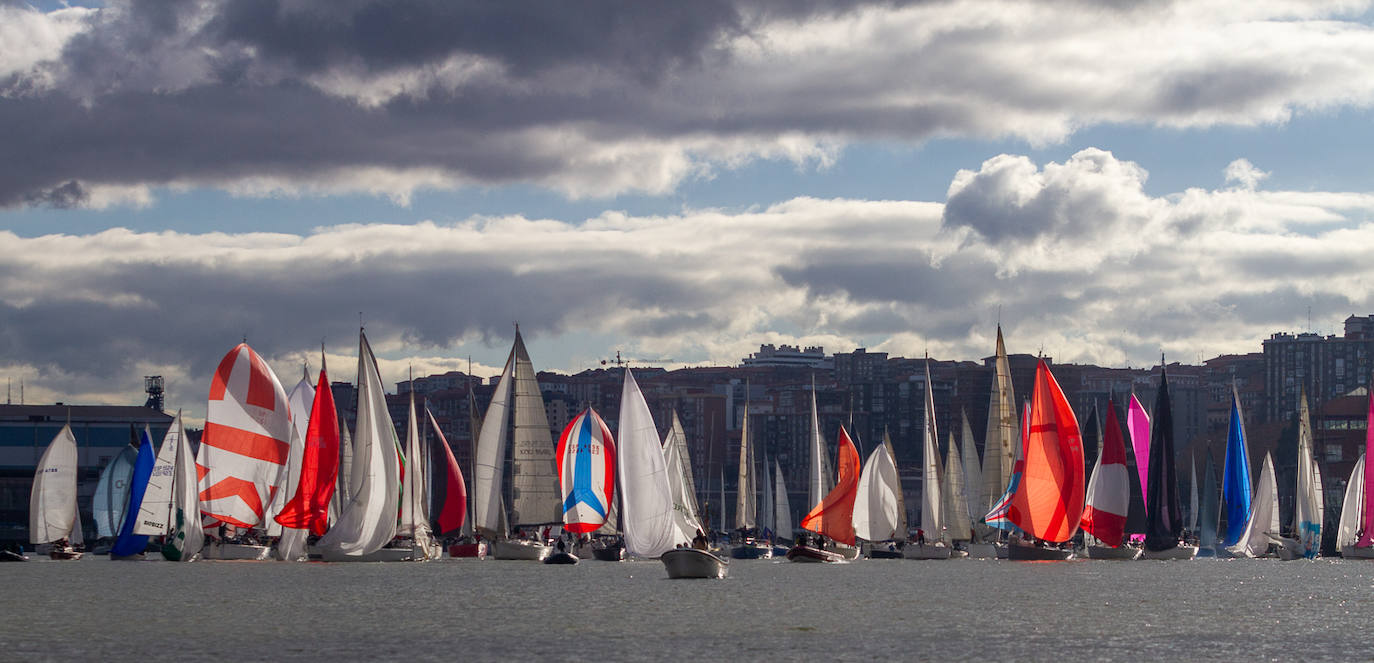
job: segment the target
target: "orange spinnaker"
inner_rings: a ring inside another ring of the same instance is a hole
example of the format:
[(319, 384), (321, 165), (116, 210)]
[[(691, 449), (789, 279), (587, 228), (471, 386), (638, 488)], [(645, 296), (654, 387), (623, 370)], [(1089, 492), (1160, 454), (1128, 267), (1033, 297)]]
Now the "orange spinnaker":
[(1063, 542), (1069, 540), (1078, 528), (1084, 504), (1084, 460), (1080, 429), (1071, 407), (1045, 363), (1042, 359), (1037, 365), (1028, 436), (1023, 445), (1025, 458), (1021, 484), (1011, 503), (1008, 519), (1032, 536), (1051, 542)]
[(838, 457), (838, 480), (834, 487), (823, 499), (801, 522), (801, 527), (819, 533), (836, 541), (854, 546), (856, 540), (852, 514), (856, 498), (860, 466), (859, 453), (842, 426), (839, 434)]

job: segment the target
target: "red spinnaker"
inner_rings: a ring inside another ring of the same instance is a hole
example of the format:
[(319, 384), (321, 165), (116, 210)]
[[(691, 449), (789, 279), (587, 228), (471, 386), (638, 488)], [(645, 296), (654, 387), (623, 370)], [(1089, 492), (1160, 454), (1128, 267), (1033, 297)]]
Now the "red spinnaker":
[(819, 533), (836, 541), (854, 546), (856, 539), (853, 524), (853, 510), (857, 493), (860, 464), (859, 453), (842, 426), (839, 433), (838, 458), (838, 479), (834, 487), (823, 499), (801, 522), (801, 527)]
[(340, 435), (336, 410), (326, 371), (322, 365), (307, 430), (298, 491), (276, 517), (277, 522), (286, 527), (301, 529), (309, 528), (314, 535), (323, 535), (328, 528), (328, 508), (336, 485), (340, 440)]
[(460, 530), (464, 524), (467, 512), (467, 492), (464, 478), (449, 444), (439, 428), (432, 414), (426, 408), (426, 413), (432, 429), (438, 439), (437, 445), (443, 449), (446, 466), (446, 471), (441, 486), (442, 494), (437, 496), (438, 512), (436, 520), (438, 534), (442, 536)]
[(1079, 526), (1084, 502), (1084, 461), (1081, 436), (1076, 417), (1045, 362), (1041, 360), (1037, 366), (1027, 439), (1023, 443), (1025, 462), (1020, 486), (1010, 505), (1009, 519), (1020, 528), (1035, 537), (1052, 542), (1063, 542), (1070, 539)]

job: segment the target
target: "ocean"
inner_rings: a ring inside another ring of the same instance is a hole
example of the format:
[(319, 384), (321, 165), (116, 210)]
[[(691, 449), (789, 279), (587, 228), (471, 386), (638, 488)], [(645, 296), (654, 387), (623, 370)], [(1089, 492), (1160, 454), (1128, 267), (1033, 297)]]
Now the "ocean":
[(469, 559), (427, 563), (113, 562), (97, 557), (75, 562), (36, 561), (0, 565), (6, 619), (0, 622), (0, 658), (9, 661), (97, 661), (464, 660), (891, 660), (999, 661), (1016, 660), (1368, 660), (1374, 613), (1374, 561), (1199, 560), (1190, 562), (1055, 562), (866, 560), (836, 565), (795, 564), (780, 560), (735, 561), (725, 580), (669, 580), (658, 561), (610, 563), (587, 560), (575, 566)]

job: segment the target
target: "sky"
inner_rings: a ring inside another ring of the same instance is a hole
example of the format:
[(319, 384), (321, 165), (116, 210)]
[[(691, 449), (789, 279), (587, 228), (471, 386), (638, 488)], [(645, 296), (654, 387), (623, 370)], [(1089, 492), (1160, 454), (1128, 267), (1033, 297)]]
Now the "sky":
[(210, 375), (222, 356), (244, 338), (274, 366), (288, 389), (325, 349), (332, 378), (352, 381), (360, 321), (379, 357), (384, 383), (450, 369), (499, 374), (518, 322), (538, 369), (577, 372), (621, 353), (648, 365), (733, 365), (766, 342), (973, 360), (991, 353), (999, 319), (1011, 352), (1043, 352), (1056, 360), (1127, 366), (1253, 351), (1274, 331), (1339, 333), (1345, 316), (1374, 314), (1374, 8), (1360, 0), (914, 0), (747, 0), (560, 2), (301, 0), (65, 3), (0, 1), (0, 372), (32, 402), (141, 403), (143, 374), (167, 378), (168, 407), (203, 413)]

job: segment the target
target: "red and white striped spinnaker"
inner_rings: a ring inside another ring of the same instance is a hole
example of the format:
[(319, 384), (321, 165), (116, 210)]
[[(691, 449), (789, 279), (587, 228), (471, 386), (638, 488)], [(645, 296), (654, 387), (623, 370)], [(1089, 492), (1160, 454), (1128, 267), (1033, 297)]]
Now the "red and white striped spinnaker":
[(291, 417), (286, 394), (278, 379), (265, 361), (243, 342), (224, 356), (212, 379), (205, 427), (197, 458), (201, 510), (205, 516), (230, 525), (247, 528), (257, 525), (263, 518), (265, 505), (271, 501), (274, 489), (288, 459)]

